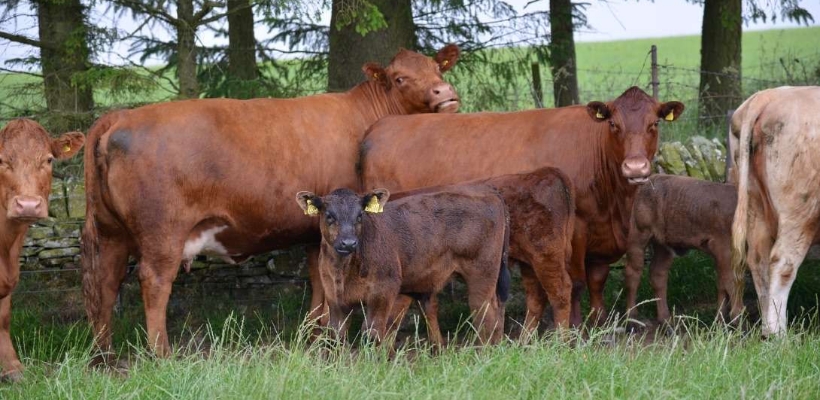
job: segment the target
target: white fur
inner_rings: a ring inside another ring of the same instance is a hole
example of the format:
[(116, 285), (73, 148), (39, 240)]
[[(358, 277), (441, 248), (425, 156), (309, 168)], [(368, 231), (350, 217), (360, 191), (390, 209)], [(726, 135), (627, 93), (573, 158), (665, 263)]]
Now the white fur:
[(201, 253), (217, 256), (229, 263), (233, 264), (234, 262), (224, 245), (217, 240), (215, 236), (229, 227), (224, 225), (215, 227), (202, 231), (198, 237), (193, 239), (188, 239), (185, 243), (183, 251), (183, 260), (191, 260), (197, 255)]

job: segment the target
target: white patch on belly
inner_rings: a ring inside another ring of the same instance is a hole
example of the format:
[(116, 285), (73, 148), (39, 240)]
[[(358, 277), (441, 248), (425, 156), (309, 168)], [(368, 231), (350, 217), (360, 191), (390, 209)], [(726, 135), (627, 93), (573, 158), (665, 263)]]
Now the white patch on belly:
[(226, 249), (214, 236), (228, 228), (228, 226), (218, 226), (202, 231), (199, 237), (192, 239), (188, 239), (185, 243), (183, 251), (183, 260), (191, 260), (197, 255), (201, 253), (220, 257), (225, 261), (231, 264), (235, 263)]

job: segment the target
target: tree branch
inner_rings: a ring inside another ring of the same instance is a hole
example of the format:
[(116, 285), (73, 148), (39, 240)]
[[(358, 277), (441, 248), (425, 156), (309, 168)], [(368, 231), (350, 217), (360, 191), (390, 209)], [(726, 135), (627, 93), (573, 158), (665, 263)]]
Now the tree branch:
[(57, 46), (54, 46), (53, 44), (30, 38), (23, 36), (0, 31), (0, 39), (4, 39), (23, 44), (40, 48), (46, 48), (54, 50), (57, 50)]

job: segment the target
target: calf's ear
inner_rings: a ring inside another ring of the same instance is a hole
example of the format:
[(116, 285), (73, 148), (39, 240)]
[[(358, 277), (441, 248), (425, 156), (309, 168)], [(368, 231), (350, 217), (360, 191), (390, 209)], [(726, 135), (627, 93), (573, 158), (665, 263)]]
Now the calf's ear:
[(460, 50), (458, 46), (454, 44), (449, 44), (439, 50), (435, 57), (435, 60), (439, 66), (440, 71), (443, 73), (451, 69), (457, 62), (460, 56)]
[(365, 195), (362, 199), (362, 206), (365, 212), (372, 213), (379, 213), (383, 212), (385, 205), (390, 195), (388, 189), (376, 189), (371, 192)]
[(660, 104), (658, 111), (658, 117), (663, 119), (667, 121), (673, 121), (677, 119), (683, 112), (685, 108), (681, 102), (675, 101), (672, 101)]
[(319, 216), (319, 209), (322, 205), (321, 198), (315, 195), (314, 193), (306, 191), (301, 191), (296, 194), (296, 201), (307, 216)]
[(387, 89), (391, 89), (391, 81), (388, 77), (384, 68), (381, 67), (378, 63), (372, 62), (368, 62), (362, 67), (362, 71), (363, 71), (367, 79), (375, 82), (379, 83)]
[(611, 116), (611, 111), (608, 105), (605, 103), (597, 101), (593, 101), (588, 103), (586, 107), (587, 111), (591, 118), (597, 122), (600, 122), (609, 119)]
[(70, 132), (64, 134), (57, 138), (51, 140), (51, 150), (55, 158), (60, 159), (67, 159), (73, 157), (83, 147), (85, 140), (85, 136), (80, 132)]

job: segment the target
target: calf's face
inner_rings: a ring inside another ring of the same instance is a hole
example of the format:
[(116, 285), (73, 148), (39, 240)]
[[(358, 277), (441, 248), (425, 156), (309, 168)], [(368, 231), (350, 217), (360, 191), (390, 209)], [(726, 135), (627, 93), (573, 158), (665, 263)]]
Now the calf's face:
[(323, 197), (320, 197), (311, 192), (304, 191), (297, 193), (296, 200), (306, 215), (320, 217), (320, 229), (323, 241), (331, 246), (339, 256), (345, 257), (355, 252), (360, 245), (362, 220), (364, 213), (381, 213), (390, 193), (385, 189), (378, 189), (361, 196), (348, 189), (338, 189)]
[(51, 190), (52, 164), (55, 159), (64, 159), (72, 157), (82, 148), (85, 139), (82, 133), (76, 132), (67, 133), (55, 139), (50, 138), (44, 128), (34, 121), (23, 119), (10, 122), (0, 132), (0, 207), (4, 207), (6, 218), (13, 221), (28, 223), (48, 216), (48, 196)]

